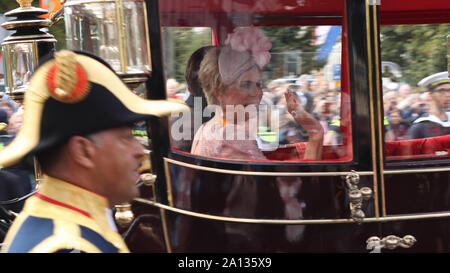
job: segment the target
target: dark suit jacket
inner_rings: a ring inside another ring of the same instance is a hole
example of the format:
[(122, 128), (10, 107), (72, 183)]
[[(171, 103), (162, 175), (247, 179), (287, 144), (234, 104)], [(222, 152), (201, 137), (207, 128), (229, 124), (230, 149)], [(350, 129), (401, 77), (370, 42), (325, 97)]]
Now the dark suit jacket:
[[(31, 192), (32, 189), (30, 181), (29, 172), (17, 169), (0, 169), (0, 201), (10, 200), (12, 199), (21, 197)], [(17, 203), (9, 205), (4, 205), (5, 209), (12, 210), (15, 212), (20, 212), (23, 206), (24, 201), (22, 201)]]

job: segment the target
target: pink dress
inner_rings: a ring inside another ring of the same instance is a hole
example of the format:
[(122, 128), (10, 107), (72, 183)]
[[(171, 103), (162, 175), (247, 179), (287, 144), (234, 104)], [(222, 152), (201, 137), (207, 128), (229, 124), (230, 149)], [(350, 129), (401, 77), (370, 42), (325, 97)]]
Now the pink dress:
[(226, 123), (226, 121), (220, 118), (213, 118), (213, 119), (202, 125), (195, 134), (192, 146), (191, 153), (200, 156), (240, 159), (245, 160), (265, 160), (267, 159), (257, 145), (256, 136), (256, 130), (254, 133), (250, 128), (250, 124), (254, 125), (257, 124), (255, 119), (250, 119), (241, 124)]
[[(195, 135), (192, 146), (191, 153), (197, 155), (211, 157), (240, 159), (245, 160), (265, 160), (267, 159), (259, 148), (256, 139), (249, 137), (249, 124), (256, 124), (256, 120), (250, 119), (243, 124), (234, 124), (226, 123), (222, 118), (214, 118), (200, 127)], [(258, 192), (258, 187), (267, 186), (268, 183), (257, 183), (253, 176), (236, 176), (233, 184), (232, 189), (227, 199), (224, 215), (233, 217), (256, 218), (257, 199), (259, 200)], [(296, 197), (300, 190), (302, 182), (299, 177), (276, 177), (275, 180), (279, 192), (274, 194), (280, 195), (283, 203), (284, 211), (284, 217), (287, 219), (303, 219), (303, 213), (301, 205)], [(303, 236), (305, 225), (287, 225), (285, 231), (286, 239), (290, 242), (298, 242)], [(231, 225), (226, 227), (227, 233), (232, 234), (239, 234), (242, 236), (250, 238), (254, 231), (252, 226), (237, 229)], [(245, 139), (239, 139), (236, 132), (246, 132)]]

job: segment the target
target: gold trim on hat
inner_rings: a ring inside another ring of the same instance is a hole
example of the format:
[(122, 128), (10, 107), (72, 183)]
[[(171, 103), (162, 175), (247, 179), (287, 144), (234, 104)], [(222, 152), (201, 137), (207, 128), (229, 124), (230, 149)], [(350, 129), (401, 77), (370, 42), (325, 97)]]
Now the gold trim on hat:
[[(51, 96), (55, 99), (61, 102), (66, 103), (75, 103), (80, 101), (86, 97), (90, 90), (89, 83), (86, 78), (82, 83), (77, 71), (80, 67), (78, 63), (74, 60), (76, 55), (74, 52), (67, 50), (63, 50), (56, 53), (55, 56), (56, 69), (52, 79), (54, 86), (54, 90), (51, 90)], [(84, 84), (83, 88), (77, 96), (73, 98), (74, 92), (78, 91), (76, 87)], [(85, 73), (84, 69), (81, 66), (81, 73)]]
[(434, 87), (434, 86), (445, 83), (450, 83), (450, 79), (443, 79), (438, 81), (437, 81), (430, 84), (430, 86)]
[(8, 124), (7, 124), (3, 122), (1, 122), (0, 125), (0, 131), (2, 131), (8, 127)]

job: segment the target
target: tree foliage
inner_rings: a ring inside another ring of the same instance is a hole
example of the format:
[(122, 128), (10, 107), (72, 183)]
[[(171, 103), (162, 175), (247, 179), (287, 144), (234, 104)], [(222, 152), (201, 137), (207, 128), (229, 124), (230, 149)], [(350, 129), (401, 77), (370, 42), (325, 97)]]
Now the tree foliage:
[(184, 77), (187, 61), (193, 52), (199, 48), (204, 46), (211, 45), (211, 32), (209, 29), (201, 28), (172, 28), (163, 28), (163, 45), (165, 57), (166, 77), (169, 78), (174, 78), (181, 83), (185, 81)]
[(402, 70), (402, 78), (396, 80), (405, 82), (411, 85), (412, 87), (417, 86), (417, 82), (421, 79), (431, 74), (447, 70), (447, 61), (446, 57), (447, 53), (447, 37), (450, 33), (450, 24), (442, 24), (440, 25), (410, 25), (382, 26), (381, 31), (381, 51), (382, 61), (390, 61), (398, 64)]
[(289, 27), (266, 27), (262, 28), (265, 33), (270, 39), (272, 46), (271, 53), (280, 53), (292, 51), (301, 51), (301, 73), (305, 74), (309, 73), (313, 70), (323, 67), (325, 61), (319, 62), (314, 60), (317, 50), (320, 46), (313, 45), (314, 35), (314, 27), (304, 26), (293, 26)]
[[(0, 0), (0, 14), (3, 14), (9, 11), (19, 7), (19, 5), (16, 1), (6, 0)], [(39, 4), (37, 0), (36, 3), (32, 3), (33, 6), (39, 6)]]

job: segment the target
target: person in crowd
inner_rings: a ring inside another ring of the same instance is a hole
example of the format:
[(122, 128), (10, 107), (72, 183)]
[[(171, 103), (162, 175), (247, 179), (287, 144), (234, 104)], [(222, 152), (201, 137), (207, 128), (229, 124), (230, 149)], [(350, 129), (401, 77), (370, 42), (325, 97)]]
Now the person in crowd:
[(143, 147), (133, 135), (132, 130), (134, 122), (154, 116), (168, 115), (172, 111), (188, 111), (188, 107), (181, 103), (171, 102), (162, 100), (156, 101), (145, 100), (134, 94), (121, 80), (111, 67), (101, 59), (88, 53), (61, 50), (45, 59), (33, 74), (24, 98), (24, 121), (18, 134), (10, 144), (0, 151), (0, 166), (5, 167), (13, 165), (27, 157), (35, 156), (43, 172), (43, 178), (39, 185), (39, 191), (27, 200), (23, 209), (10, 228), (2, 247), (2, 252), (129, 252), (112, 219), (111, 208), (120, 203), (129, 201), (138, 194), (139, 166), (144, 153)]
[(6, 110), (7, 116), (8, 121), (9, 119), (12, 115), (14, 112), (14, 108), (12, 106), (7, 100), (1, 99), (0, 102), (0, 108), (2, 108), (5, 112)]
[(181, 85), (179, 84), (177, 80), (173, 78), (169, 78), (166, 83), (167, 97), (168, 98), (172, 98), (176, 99), (183, 100), (183, 96), (180, 94), (179, 93)]
[(8, 113), (8, 111), (1, 107), (0, 108), (0, 149), (3, 148), (11, 142), (20, 128), (22, 124), (22, 120), (23, 110), (22, 108), (18, 108), (9, 118)]
[(403, 101), (405, 99), (409, 96), (411, 95), (412, 89), (411, 91), (411, 86), (408, 84), (404, 83), (402, 84), (401, 84), (398, 90), (398, 95), (399, 101)]
[[(199, 78), (209, 104), (219, 106), (218, 112), (214, 118), (200, 127), (195, 136), (191, 152), (197, 155), (216, 157), (228, 157), (242, 159), (266, 159), (259, 147), (250, 129), (251, 124), (257, 123), (257, 115), (246, 114), (244, 119), (238, 120), (237, 113), (229, 112), (239, 106), (247, 107), (254, 106), (256, 110), (262, 98), (262, 91), (261, 70), (269, 61), (271, 44), (267, 37), (258, 29), (245, 27), (243, 31), (238, 31), (229, 36), (223, 47), (219, 47), (209, 50), (202, 61), (199, 72)], [(309, 139), (304, 159), (320, 159), (323, 139), (323, 129), (319, 122), (303, 108), (300, 99), (291, 91), (287, 91), (285, 95), (288, 111), (300, 125), (308, 131)], [(228, 132), (235, 132), (243, 135), (244, 139), (230, 139)]]
[[(313, 93), (315, 94), (325, 91), (321, 88), (321, 84), (318, 80), (314, 79), (310, 82), (310, 87)], [(318, 95), (314, 95), (316, 96)]]
[(429, 94), (431, 100), (429, 114), (416, 119), (411, 126), (408, 132), (409, 138), (413, 139), (440, 136), (450, 134), (450, 79), (448, 76), (448, 72), (441, 72), (429, 76), (421, 80), (418, 84), (421, 88), (426, 88)]
[(264, 95), (272, 101), (272, 104), (276, 104), (281, 96), (283, 95), (286, 89), (286, 84), (281, 82), (278, 82), (274, 80), (271, 80), (267, 85), (267, 91)]
[(19, 107), (16, 112), (13, 113), (9, 120), (9, 123), (7, 129), (8, 134), (14, 137), (20, 129), (22, 125), (23, 121), (23, 107)]
[(0, 107), (0, 149), (1, 149), (9, 143), (11, 139), (11, 137), (8, 133), (7, 130), (9, 121), (7, 112), (4, 108)]
[(324, 137), (324, 145), (330, 145), (334, 146), (340, 144), (342, 144), (343, 140), (343, 138), (342, 134), (340, 130), (340, 119), (332, 119), (328, 126), (327, 132)]
[[(187, 62), (185, 73), (186, 84), (187, 84), (189, 95), (185, 102), (190, 108), (190, 119), (188, 123), (183, 123), (183, 131), (185, 130), (189, 132), (189, 136), (178, 139), (172, 139), (172, 145), (183, 151), (190, 152), (195, 133), (200, 125), (211, 119), (211, 117), (204, 116), (203, 112), (207, 105), (207, 101), (199, 80), (198, 77), (198, 70), (199, 70), (201, 61), (208, 50), (215, 46), (205, 46), (196, 50), (190, 57)], [(178, 120), (182, 121), (177, 117), (171, 119), (171, 124), (173, 124)], [(196, 118), (201, 118), (201, 123), (197, 124)]]
[(397, 108), (398, 99), (397, 98), (398, 95), (397, 95), (396, 91), (388, 91), (383, 94), (383, 98), (384, 108), (385, 117), (389, 117), (391, 111), (395, 108)]
[(307, 74), (302, 74), (296, 82), (296, 84), (300, 85), (300, 90), (298, 91), (303, 93), (303, 94), (307, 99), (307, 103), (304, 108), (308, 113), (312, 113), (312, 112), (314, 108), (314, 99), (316, 95), (314, 91), (311, 86), (311, 84), (314, 80), (312, 76)]
[(328, 101), (326, 97), (322, 97), (318, 102), (314, 110), (313, 115), (315, 119), (319, 121), (322, 126), (324, 130), (324, 135), (326, 135), (328, 130), (328, 128), (333, 119), (334, 115), (333, 110), (333, 105), (332, 101)]
[[(35, 187), (35, 183), (34, 170), (32, 160), (28, 159), (13, 165), (6, 168), (0, 169), (0, 200), (5, 202), (17, 198), (19, 198), (31, 192)], [(19, 108), (8, 121), (8, 113), (2, 108), (0, 106), (0, 151), (8, 145), (14, 138), (21, 125), (21, 116), (23, 111)], [(11, 204), (5, 205), (4, 208), (17, 213), (20, 212), (24, 204), (23, 200), (18, 202), (11, 202)]]
[(410, 95), (404, 99), (400, 101), (397, 108), (402, 112), (402, 119), (409, 124), (408, 127), (416, 119), (427, 114), (428, 104), (423, 98), (423, 95), (416, 93)]
[(418, 106), (423, 110), (424, 114), (428, 115), (430, 112), (433, 102), (431, 95), (431, 92), (427, 91), (423, 92), (419, 95), (419, 101), (420, 101), (422, 105)]
[(283, 114), (279, 116), (281, 117), (280, 122), (279, 143), (280, 145), (287, 144), (292, 144), (300, 142), (304, 142), (308, 141), (308, 132), (296, 122), (292, 116), (285, 110), (283, 110)]
[(11, 109), (13, 113), (16, 112), (21, 105), (21, 104), (11, 99), (8, 95), (4, 93), (2, 96), (2, 101), (7, 103)]
[(385, 141), (393, 141), (404, 140), (406, 137), (408, 130), (409, 126), (404, 122), (402, 118), (402, 113), (400, 109), (394, 108), (391, 112), (389, 118), (389, 124), (387, 125), (385, 137)]

